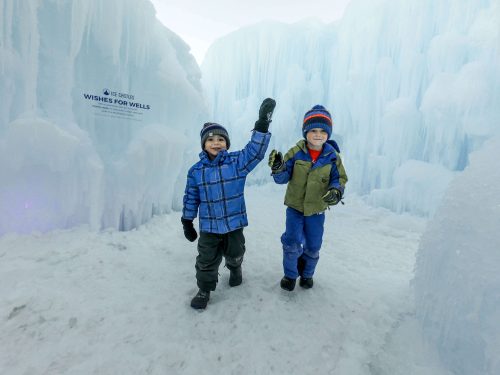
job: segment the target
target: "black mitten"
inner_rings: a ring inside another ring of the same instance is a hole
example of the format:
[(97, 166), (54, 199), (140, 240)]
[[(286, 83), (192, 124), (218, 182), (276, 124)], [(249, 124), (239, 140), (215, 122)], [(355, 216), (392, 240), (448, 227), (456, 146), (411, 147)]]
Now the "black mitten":
[(272, 121), (272, 117), (273, 113), (276, 103), (272, 98), (266, 98), (262, 103), (259, 110), (259, 119), (255, 123), (254, 130), (264, 133), (268, 132), (269, 125)]
[(281, 170), (282, 170), (284, 164), (283, 161), (283, 157), (282, 153), (277, 151), (278, 150), (272, 150), (269, 156), (268, 164), (271, 168), (272, 172), (277, 172)]
[(191, 242), (194, 242), (197, 238), (198, 236), (196, 230), (194, 229), (193, 220), (192, 220), (181, 218), (181, 220), (183, 227), (184, 234), (186, 238), (187, 239)]
[(333, 188), (326, 193), (323, 197), (324, 202), (328, 204), (329, 206), (338, 204), (342, 198), (342, 194), (339, 189)]

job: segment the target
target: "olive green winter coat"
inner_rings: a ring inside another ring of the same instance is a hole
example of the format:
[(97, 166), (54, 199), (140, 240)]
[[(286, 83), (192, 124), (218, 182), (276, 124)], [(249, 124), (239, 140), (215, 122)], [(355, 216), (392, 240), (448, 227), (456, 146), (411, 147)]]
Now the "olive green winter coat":
[(288, 183), (284, 204), (301, 212), (306, 216), (308, 216), (322, 212), (326, 210), (328, 206), (322, 199), (329, 189), (334, 188), (338, 189), (343, 194), (346, 183), (348, 179), (342, 163), (338, 147), (334, 141), (328, 141), (323, 147), (322, 152), (314, 164), (307, 149), (306, 140), (301, 140), (284, 155), (284, 165), (283, 169), (273, 175), (275, 182), (281, 184)]

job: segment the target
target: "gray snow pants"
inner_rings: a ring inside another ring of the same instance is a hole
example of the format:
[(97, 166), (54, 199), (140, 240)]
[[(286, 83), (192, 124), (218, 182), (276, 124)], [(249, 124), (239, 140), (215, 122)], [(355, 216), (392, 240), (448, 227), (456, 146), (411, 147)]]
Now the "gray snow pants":
[(241, 266), (245, 250), (245, 239), (243, 233), (243, 227), (234, 231), (224, 234), (218, 234), (201, 232), (198, 243), (198, 254), (195, 264), (197, 284), (199, 288), (205, 291), (212, 291), (216, 289), (216, 285), (218, 281), (218, 269), (224, 255), (225, 258), (225, 265), (230, 270)]

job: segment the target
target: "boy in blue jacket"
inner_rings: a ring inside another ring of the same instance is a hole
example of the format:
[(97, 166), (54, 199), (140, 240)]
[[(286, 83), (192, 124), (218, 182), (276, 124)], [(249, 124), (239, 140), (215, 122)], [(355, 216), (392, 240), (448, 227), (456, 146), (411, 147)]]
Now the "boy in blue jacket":
[(223, 126), (215, 123), (205, 123), (200, 133), (202, 150), (199, 161), (190, 168), (187, 175), (187, 183), (183, 203), (182, 223), (185, 237), (192, 242), (198, 237), (192, 221), (199, 215), (200, 236), (198, 242), (198, 254), (195, 267), (199, 291), (191, 301), (191, 306), (195, 309), (206, 309), (210, 296), (210, 291), (215, 291), (218, 280), (218, 269), (224, 255), (226, 265), (230, 272), (229, 285), (233, 287), (242, 284), (242, 273), (241, 266), (245, 250), (245, 240), (242, 228), (248, 225), (244, 196), (244, 189), (246, 177), (264, 157), (270, 140), (271, 135), (268, 130), (276, 102), (268, 97), (262, 103), (259, 112), (259, 118), (256, 122), (251, 139), (243, 150), (229, 153), (230, 141), (227, 131)]
[(269, 156), (269, 164), (275, 182), (279, 184), (288, 184), (285, 196), (286, 214), (286, 227), (281, 239), (283, 250), (283, 261), (284, 275), (280, 283), (281, 288), (291, 291), (295, 288), (296, 280), (300, 275), (299, 286), (308, 289), (313, 287), (313, 275), (318, 262), (324, 229), (325, 211), (329, 206), (337, 204), (342, 198), (347, 180), (347, 176), (340, 157), (340, 150), (335, 141), (329, 139), (331, 135), (333, 123), (329, 112), (322, 105), (317, 105), (305, 113), (302, 129), (304, 139), (300, 141), (283, 156), (274, 149)]

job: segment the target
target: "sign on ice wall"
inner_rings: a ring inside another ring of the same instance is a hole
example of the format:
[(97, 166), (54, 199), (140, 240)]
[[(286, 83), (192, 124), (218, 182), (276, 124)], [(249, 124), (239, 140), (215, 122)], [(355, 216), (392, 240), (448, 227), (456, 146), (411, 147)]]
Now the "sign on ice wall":
[(0, 233), (43, 231), (85, 224), (95, 229), (110, 227), (126, 230), (145, 222), (155, 213), (168, 212), (182, 199), (179, 183), (184, 177), (184, 153), (199, 148), (199, 143), (187, 143), (185, 136), (196, 132), (206, 113), (201, 96), (199, 69), (186, 44), (156, 20), (153, 6), (146, 0), (63, 2), (24, 2), (22, 8), (16, 0), (5, 0), (4, 12), (0, 12), (0, 132)]
[(88, 91), (83, 93), (83, 97), (90, 106), (89, 110), (92, 110), (96, 116), (100, 116), (140, 122), (144, 121), (144, 115), (151, 110), (151, 105), (140, 102), (136, 99), (136, 95), (106, 88), (104, 88), (101, 93), (95, 94), (96, 91)]

